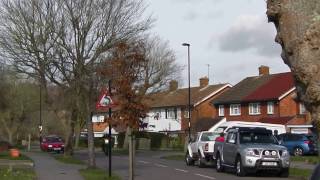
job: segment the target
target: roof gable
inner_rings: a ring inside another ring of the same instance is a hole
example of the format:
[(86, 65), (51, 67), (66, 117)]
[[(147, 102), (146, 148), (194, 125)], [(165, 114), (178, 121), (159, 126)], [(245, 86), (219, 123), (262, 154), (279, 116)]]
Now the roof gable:
[(283, 73), (250, 77), (243, 80), (237, 84), (229, 90), (224, 93), (212, 102), (214, 104), (222, 104), (235, 103), (248, 102), (261, 101), (279, 99), (281, 96), (294, 88), (294, 82), (293, 77), (291, 72), (286, 72), (288, 73)]
[(276, 74), (268, 81), (258, 88), (253, 92), (249, 95), (244, 98), (243, 101), (269, 100), (273, 99), (277, 99), (284, 94), (294, 88), (294, 81), (291, 73), (289, 71), (288, 73), (284, 73)]

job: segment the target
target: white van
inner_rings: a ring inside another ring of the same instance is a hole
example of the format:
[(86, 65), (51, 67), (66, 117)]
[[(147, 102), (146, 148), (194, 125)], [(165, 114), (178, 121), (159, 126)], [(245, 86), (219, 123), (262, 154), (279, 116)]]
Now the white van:
[(214, 126), (207, 131), (219, 133), (224, 132), (224, 133), (228, 131), (228, 129), (232, 128), (233, 127), (260, 127), (268, 129), (272, 131), (274, 135), (285, 133), (286, 133), (286, 128), (284, 125), (267, 123), (253, 122), (235, 121), (228, 121), (220, 124), (218, 127)]

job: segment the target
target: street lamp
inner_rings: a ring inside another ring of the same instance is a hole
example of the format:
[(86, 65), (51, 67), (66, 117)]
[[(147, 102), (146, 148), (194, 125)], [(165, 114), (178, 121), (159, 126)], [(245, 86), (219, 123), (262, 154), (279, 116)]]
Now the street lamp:
[(182, 46), (187, 46), (188, 50), (188, 110), (189, 116), (188, 127), (188, 131), (189, 141), (190, 143), (191, 137), (191, 96), (190, 81), (190, 44), (188, 43), (183, 43)]

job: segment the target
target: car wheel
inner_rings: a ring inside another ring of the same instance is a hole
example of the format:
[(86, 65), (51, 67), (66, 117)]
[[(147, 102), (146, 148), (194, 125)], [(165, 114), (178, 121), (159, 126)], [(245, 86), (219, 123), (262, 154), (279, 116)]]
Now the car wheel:
[(198, 152), (198, 167), (201, 168), (205, 167), (205, 163), (203, 162), (204, 160), (202, 157), (200, 152)]
[(286, 169), (282, 169), (282, 170), (279, 174), (280, 177), (284, 177), (285, 178), (289, 176), (289, 168), (284, 168)]
[(223, 167), (220, 155), (219, 153), (216, 158), (216, 171), (219, 172), (223, 172), (224, 171), (224, 167)]
[(186, 164), (187, 166), (191, 166), (194, 165), (194, 161), (192, 157), (190, 156), (188, 151), (187, 150), (185, 157)]
[(236, 175), (242, 177), (246, 175), (245, 169), (244, 168), (242, 164), (241, 157), (238, 157), (236, 160)]
[(296, 156), (302, 156), (303, 154), (303, 149), (299, 147), (296, 147), (293, 152), (293, 155)]

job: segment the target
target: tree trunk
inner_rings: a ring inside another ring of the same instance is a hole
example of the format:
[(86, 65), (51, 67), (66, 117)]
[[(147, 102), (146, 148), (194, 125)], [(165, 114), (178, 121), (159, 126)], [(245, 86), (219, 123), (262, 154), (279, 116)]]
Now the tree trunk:
[[(319, 16), (320, 9), (319, 0), (267, 0), (267, 13), (269, 21), (273, 22), (277, 30), (277, 35), (275, 40), (282, 46), (282, 52), (281, 56), (284, 61), (290, 68), (294, 75), (299, 99), (303, 101), (311, 114), (312, 120), (316, 122), (315, 124), (319, 124), (320, 118), (320, 14)], [(320, 143), (320, 139), (318, 138), (318, 144)], [(318, 134), (320, 126), (318, 126)]]
[(13, 144), (13, 132), (12, 134), (9, 130), (7, 133), (8, 137), (8, 141), (12, 146)]
[(123, 149), (126, 149), (126, 151), (129, 147), (129, 140), (131, 132), (131, 129), (128, 125), (126, 132), (124, 141), (123, 145)]
[(129, 180), (133, 180), (134, 178), (134, 159), (133, 146), (134, 148), (133, 143), (133, 138), (132, 129), (133, 128), (129, 127), (127, 129), (128, 136), (129, 134), (129, 140), (128, 138), (129, 144)]
[(80, 123), (77, 123), (75, 130), (75, 149), (78, 149), (79, 147), (80, 134), (81, 132)]
[(73, 146), (74, 144), (74, 133), (75, 127), (77, 120), (78, 116), (77, 115), (77, 111), (78, 110), (74, 109), (73, 108), (71, 116), (70, 129), (67, 140), (65, 145), (65, 149), (64, 154), (66, 156), (72, 156), (74, 152)]
[(95, 159), (95, 155), (94, 140), (94, 136), (93, 127), (92, 118), (93, 114), (92, 111), (89, 118), (87, 118), (88, 141), (88, 157), (89, 157), (88, 161), (88, 165), (91, 169), (92, 166), (92, 168), (96, 167)]

